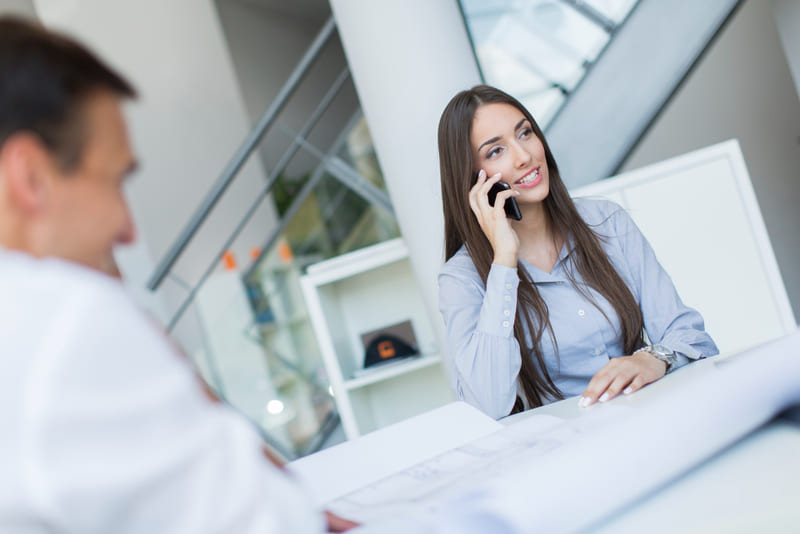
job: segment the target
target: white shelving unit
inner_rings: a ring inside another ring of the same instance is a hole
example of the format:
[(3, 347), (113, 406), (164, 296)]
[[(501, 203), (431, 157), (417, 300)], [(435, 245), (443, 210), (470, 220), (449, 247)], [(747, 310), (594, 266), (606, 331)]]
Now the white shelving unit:
[[(352, 438), (442, 405), (453, 400), (436, 348), (434, 334), (408, 260), (406, 244), (398, 238), (309, 266), (306, 274), (300, 280), (312, 325), (315, 331), (347, 439)], [(364, 350), (360, 335), (407, 320), (411, 321), (421, 356), (389, 363), (355, 375), (363, 368)]]

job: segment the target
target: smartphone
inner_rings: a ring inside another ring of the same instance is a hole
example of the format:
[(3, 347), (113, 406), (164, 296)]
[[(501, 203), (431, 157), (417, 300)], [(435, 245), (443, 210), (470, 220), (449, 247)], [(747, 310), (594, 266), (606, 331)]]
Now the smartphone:
[[(522, 219), (522, 215), (515, 197), (511, 197), (505, 200), (504, 209), (507, 216), (518, 221)], [(494, 207), (495, 200), (498, 193), (511, 188), (507, 183), (498, 180), (490, 189), (488, 193), (488, 200), (490, 205)]]

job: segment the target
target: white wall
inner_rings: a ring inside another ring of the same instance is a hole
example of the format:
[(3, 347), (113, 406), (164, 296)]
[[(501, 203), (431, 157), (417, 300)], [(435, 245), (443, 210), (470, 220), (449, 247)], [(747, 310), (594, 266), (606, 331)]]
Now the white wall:
[(30, 17), (35, 18), (37, 17), (34, 5), (33, 4), (33, 0), (0, 0), (0, 15), (10, 14)]
[[(212, 0), (142, 0), (135, 2), (108, 2), (104, 0), (35, 0), (37, 11), (46, 25), (68, 31), (89, 45), (131, 80), (139, 91), (141, 98), (128, 109), (133, 140), (142, 165), (129, 187), (129, 197), (139, 230), (149, 248), (140, 247), (138, 260), (120, 266), (125, 274), (143, 282), (150, 273), (141, 271), (147, 263), (162, 257), (250, 128), (232, 64)], [(261, 163), (255, 157), (212, 215), (177, 271), (192, 281), (231, 231), (248, 202), (263, 182)], [(238, 257), (244, 261), (250, 247), (260, 245), (275, 217), (269, 208), (260, 212), (235, 247)]]
[[(626, 161), (620, 171), (629, 170), (732, 138), (739, 139), (750, 175), (795, 315), (800, 318), (800, 239), (796, 236), (800, 225), (800, 138), (800, 104), (780, 42), (770, 2), (751, 0), (744, 3)], [(664, 217), (680, 217), (679, 212)]]

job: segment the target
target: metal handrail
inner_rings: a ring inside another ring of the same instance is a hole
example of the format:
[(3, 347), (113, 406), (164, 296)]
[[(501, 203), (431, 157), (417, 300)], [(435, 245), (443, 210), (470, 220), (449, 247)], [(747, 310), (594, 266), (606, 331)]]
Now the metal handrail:
[[(295, 196), (290, 205), (279, 221), (278, 227), (274, 228), (262, 247), (260, 252), (243, 275), (244, 279), (252, 277), (264, 257), (276, 242), (279, 236), (286, 228), (305, 200), (324, 176), (332, 171), (331, 163), (336, 159), (336, 155), (344, 145), (350, 132), (361, 115), (361, 111), (356, 111), (352, 116), (327, 151), (323, 153), (306, 143), (304, 139), (297, 137), (296, 141), (301, 143), (319, 158), (320, 162), (302, 188)], [(391, 204), (386, 196), (389, 213), (394, 213)], [(384, 207), (384, 203), (380, 202), (377, 206)], [(356, 193), (361, 194), (360, 190), (354, 189)]]
[(275, 99), (237, 151), (223, 171), (214, 186), (204, 199), (165, 256), (159, 263), (147, 284), (148, 290), (155, 291), (161, 284), (220, 198), (273, 123), (312, 65), (335, 30), (335, 23), (332, 15), (326, 22), (282, 87)]
[(607, 34), (614, 34), (618, 27), (617, 23), (602, 13), (602, 12), (581, 0), (561, 0), (561, 2), (565, 3), (602, 28)]
[[(199, 289), (211, 274), (224, 253), (232, 244), (252, 217), (263, 200), (269, 193), (280, 175), (288, 166), (294, 156), (302, 146), (302, 141), (310, 132), (328, 108), (343, 86), (345, 81), (349, 78), (349, 69), (345, 67), (321, 100), (295, 139), (293, 143), (285, 152), (268, 179), (266, 184), (255, 198), (246, 212), (231, 234), (213, 257), (199, 279), (189, 291), (184, 300), (168, 323), (167, 329), (171, 331), (186, 309), (193, 300)], [(277, 235), (285, 227), (285, 223), (279, 229), (273, 230), (272, 235)], [(253, 263), (255, 265), (261, 260), (264, 250)], [(285, 213), (283, 219), (287, 218)], [(337, 147), (341, 147), (340, 142)]]
[[(297, 136), (294, 140), (319, 159), (328, 159), (328, 171), (337, 179), (369, 203), (376, 206), (395, 218), (394, 209), (388, 194), (373, 184), (343, 160), (335, 155), (328, 157), (320, 150), (311, 144), (304, 138)], [(350, 131), (353, 127), (353, 123), (361, 117), (357, 113), (343, 131)]]

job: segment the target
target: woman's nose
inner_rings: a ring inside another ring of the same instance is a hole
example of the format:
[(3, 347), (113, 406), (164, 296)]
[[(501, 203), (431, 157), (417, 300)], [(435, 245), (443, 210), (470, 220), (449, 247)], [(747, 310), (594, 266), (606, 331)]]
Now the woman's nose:
[(531, 160), (531, 156), (528, 150), (524, 147), (518, 143), (514, 143), (513, 146), (514, 162), (515, 166), (519, 167), (523, 167), (528, 164)]

